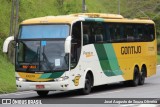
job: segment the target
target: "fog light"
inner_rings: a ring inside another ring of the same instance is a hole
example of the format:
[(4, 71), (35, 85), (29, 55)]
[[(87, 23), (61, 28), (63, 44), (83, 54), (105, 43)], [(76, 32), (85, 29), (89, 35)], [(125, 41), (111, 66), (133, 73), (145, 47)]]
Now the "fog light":
[(65, 87), (68, 87), (69, 84), (65, 84)]

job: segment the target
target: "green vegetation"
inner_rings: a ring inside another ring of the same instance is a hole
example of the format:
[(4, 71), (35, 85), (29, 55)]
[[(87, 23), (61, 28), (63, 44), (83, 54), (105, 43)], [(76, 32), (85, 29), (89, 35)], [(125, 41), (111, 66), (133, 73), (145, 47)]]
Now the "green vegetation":
[(160, 66), (160, 55), (157, 55), (157, 62)]
[(158, 47), (157, 51), (158, 49), (158, 55), (160, 55), (160, 37), (158, 38), (157, 39), (157, 49)]
[[(64, 14), (77, 13), (81, 12), (81, 0), (20, 0), (20, 5), (19, 22), (26, 19), (37, 17), (47, 16)], [(0, 93), (7, 92), (16, 91), (15, 84), (14, 69), (13, 65), (9, 62), (6, 56), (2, 52), (2, 46), (5, 39), (9, 34), (9, 24), (10, 20), (11, 4), (12, 0), (0, 0), (0, 64)], [(120, 0), (121, 2), (121, 14), (126, 17), (130, 18), (141, 17), (146, 17), (143, 13), (143, 12), (152, 19), (154, 20), (157, 26), (157, 34), (159, 39), (160, 37), (160, 13), (159, 15), (160, 7), (160, 1), (158, 0)], [(112, 13), (117, 14), (118, 12), (118, 0), (86, 0), (87, 8), (87, 12), (93, 12)], [(160, 63), (160, 56), (159, 54), (158, 59), (159, 65)], [(158, 41), (158, 47), (160, 47), (160, 39)], [(160, 54), (160, 48), (158, 53)]]
[(4, 55), (0, 55), (0, 65), (1, 63), (0, 68), (0, 93), (3, 93), (12, 92), (16, 90), (16, 88), (15, 85), (16, 87), (14, 73), (14, 68), (12, 64), (8, 61), (6, 59), (8, 58)]
[(2, 47), (4, 39), (8, 36), (9, 30), (9, 22), (10, 16), (11, 4), (11, 0), (1, 0), (0, 3), (0, 93), (6, 93), (16, 91), (15, 82), (14, 71), (14, 67), (10, 62), (6, 56), (2, 52)]

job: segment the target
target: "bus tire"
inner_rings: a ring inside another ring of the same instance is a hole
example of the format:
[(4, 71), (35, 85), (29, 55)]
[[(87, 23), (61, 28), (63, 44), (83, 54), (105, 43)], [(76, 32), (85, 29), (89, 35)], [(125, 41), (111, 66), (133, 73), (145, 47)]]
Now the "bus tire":
[(146, 68), (144, 67), (143, 66), (140, 73), (139, 84), (140, 85), (144, 85), (146, 74)]
[(48, 95), (49, 91), (37, 91), (37, 93), (40, 97), (44, 97)]
[(91, 92), (92, 84), (92, 79), (90, 74), (87, 74), (85, 80), (85, 85), (83, 89), (81, 89), (81, 93), (85, 95), (89, 94)]
[(140, 83), (139, 82), (140, 75), (138, 67), (135, 67), (134, 70), (133, 80), (131, 80), (131, 86), (136, 86)]

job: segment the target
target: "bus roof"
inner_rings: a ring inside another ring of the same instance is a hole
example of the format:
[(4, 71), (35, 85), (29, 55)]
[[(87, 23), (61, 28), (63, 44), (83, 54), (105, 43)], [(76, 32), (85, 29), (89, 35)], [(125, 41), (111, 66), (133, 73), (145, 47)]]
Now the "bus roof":
[(48, 23), (71, 23), (73, 21), (78, 19), (78, 17), (73, 17), (66, 15), (62, 16), (50, 16), (35, 18), (26, 20), (21, 23), (22, 24), (42, 24), (45, 23), (43, 24)]
[(94, 18), (98, 18), (111, 19), (123, 19), (124, 17), (122, 15), (112, 14), (98, 13), (78, 13), (76, 14), (71, 14), (71, 16), (80, 17), (85, 17)]
[(55, 23), (59, 24), (62, 23), (66, 23), (70, 24), (74, 22), (82, 20), (95, 21), (108, 22), (112, 22), (127, 23), (143, 23), (154, 24), (154, 22), (152, 20), (144, 18), (143, 19), (139, 18), (141, 19), (128, 19), (123, 17), (123, 16), (115, 14), (111, 14), (99, 13), (79, 13), (75, 14), (66, 15), (58, 16), (50, 16), (35, 18), (26, 20), (21, 23), (22, 24), (40, 24)]

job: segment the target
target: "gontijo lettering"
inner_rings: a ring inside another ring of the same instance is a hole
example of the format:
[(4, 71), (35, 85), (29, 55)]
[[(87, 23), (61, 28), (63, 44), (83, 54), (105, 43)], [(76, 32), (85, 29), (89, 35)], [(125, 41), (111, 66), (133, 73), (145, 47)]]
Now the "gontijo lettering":
[(141, 46), (125, 46), (121, 47), (121, 53), (122, 55), (133, 54), (140, 54), (141, 52)]

